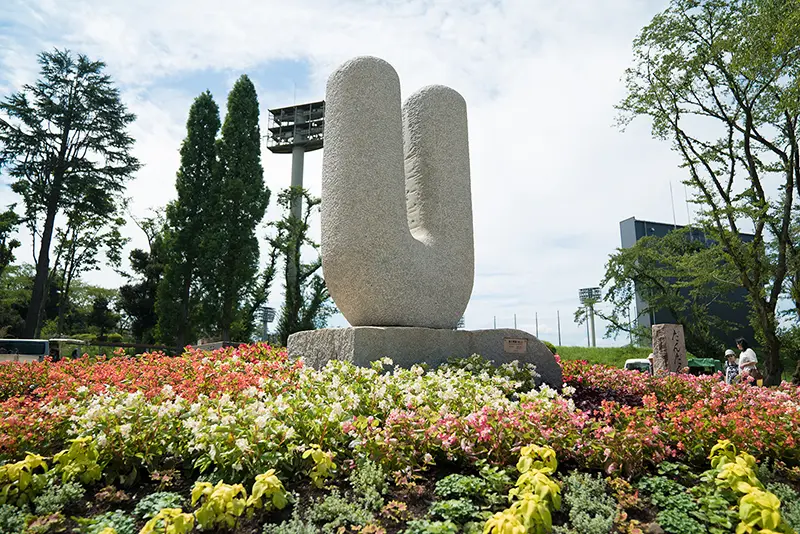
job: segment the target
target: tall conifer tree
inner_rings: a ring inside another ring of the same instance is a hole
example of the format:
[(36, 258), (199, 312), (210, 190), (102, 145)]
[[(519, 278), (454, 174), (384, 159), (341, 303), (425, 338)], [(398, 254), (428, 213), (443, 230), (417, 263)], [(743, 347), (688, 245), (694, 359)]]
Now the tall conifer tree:
[(187, 135), (180, 149), (181, 164), (176, 181), (177, 199), (167, 206), (167, 227), (164, 238), (165, 254), (164, 276), (159, 286), (156, 304), (158, 316), (158, 337), (165, 342), (176, 343), (179, 347), (192, 342), (197, 333), (197, 312), (199, 304), (199, 281), (203, 257), (208, 246), (210, 223), (216, 216), (213, 193), (218, 177), (216, 149), (216, 139), (220, 126), (219, 109), (210, 92), (206, 91), (197, 97), (191, 107), (187, 124)]
[(265, 215), (270, 193), (264, 183), (260, 149), (259, 107), (255, 86), (245, 74), (237, 80), (228, 97), (227, 111), (218, 148), (220, 178), (212, 193), (215, 201), (215, 213), (204, 266), (210, 270), (205, 279), (204, 297), (209, 316), (224, 341), (230, 340), (232, 335), (246, 335), (248, 318), (242, 316), (251, 296), (249, 292), (254, 288), (258, 271), (259, 247), (256, 230)]

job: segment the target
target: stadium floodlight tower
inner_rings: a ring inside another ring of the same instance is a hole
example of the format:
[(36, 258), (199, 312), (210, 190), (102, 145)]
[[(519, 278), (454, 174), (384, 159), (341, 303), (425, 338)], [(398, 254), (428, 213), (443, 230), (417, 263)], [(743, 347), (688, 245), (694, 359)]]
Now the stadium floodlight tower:
[[(291, 187), (303, 188), (304, 153), (323, 148), (324, 118), (324, 101), (310, 103), (269, 110), (269, 114), (267, 148), (274, 153), (285, 154), (292, 153)], [(297, 196), (291, 204), (291, 214), (298, 218), (302, 218), (302, 196)]]
[[(303, 189), (303, 178), (304, 156), (305, 152), (323, 148), (324, 118), (324, 101), (310, 103), (282, 108), (270, 109), (268, 126), (267, 147), (271, 152), (281, 154), (292, 153), (291, 188)], [(291, 215), (298, 220), (302, 218), (302, 195), (296, 194), (292, 200), (290, 210)], [(298, 267), (290, 257), (287, 267), (287, 284), (293, 287), (297, 279), (297, 273)]]

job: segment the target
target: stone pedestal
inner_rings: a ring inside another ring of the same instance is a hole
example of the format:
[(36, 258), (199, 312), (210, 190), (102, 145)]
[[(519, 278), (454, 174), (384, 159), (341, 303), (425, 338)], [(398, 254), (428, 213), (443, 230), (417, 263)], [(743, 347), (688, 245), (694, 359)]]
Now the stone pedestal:
[(652, 338), (654, 360), (653, 367), (655, 373), (665, 370), (669, 372), (679, 372), (688, 365), (686, 351), (684, 334), (682, 325), (674, 324), (657, 324), (652, 326)]
[(534, 364), (540, 376), (536, 384), (545, 383), (552, 387), (560, 390), (563, 383), (561, 369), (550, 350), (534, 336), (524, 331), (513, 329), (497, 329), (472, 331), (410, 327), (353, 327), (349, 328), (325, 329), (295, 333), (288, 338), (289, 356), (303, 357), (306, 363), (316, 368), (322, 367), (330, 360), (345, 360), (359, 366), (368, 366), (373, 361), (383, 357), (391, 358), (394, 364), (406, 367), (420, 363), (426, 363), (432, 366), (440, 365), (452, 357), (467, 357), (478, 354), (497, 365), (515, 360)]

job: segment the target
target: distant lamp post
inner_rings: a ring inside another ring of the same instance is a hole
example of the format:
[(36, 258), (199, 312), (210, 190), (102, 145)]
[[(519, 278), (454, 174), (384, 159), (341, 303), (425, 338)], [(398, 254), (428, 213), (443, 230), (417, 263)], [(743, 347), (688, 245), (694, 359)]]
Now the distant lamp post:
[(275, 317), (276, 312), (274, 308), (270, 307), (263, 307), (261, 310), (261, 314), (264, 327), (263, 341), (267, 341), (268, 337), (268, 329), (269, 323), (273, 322)]
[(590, 332), (591, 346), (596, 348), (596, 339), (594, 315), (594, 304), (600, 300), (601, 296), (601, 291), (599, 287), (592, 287), (590, 288), (584, 288), (579, 290), (579, 296), (581, 304), (587, 308), (589, 313), (589, 318), (588, 325)]

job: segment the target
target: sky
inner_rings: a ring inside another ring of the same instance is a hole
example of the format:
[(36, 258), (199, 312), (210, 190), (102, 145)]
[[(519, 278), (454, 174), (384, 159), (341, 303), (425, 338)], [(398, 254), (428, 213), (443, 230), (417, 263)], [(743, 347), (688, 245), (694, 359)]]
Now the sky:
[[(474, 289), (464, 318), (468, 329), (516, 326), (556, 344), (559, 315), (562, 345), (586, 345), (586, 328), (573, 323), (579, 288), (595, 286), (601, 280), (608, 255), (620, 246), (619, 222), (630, 217), (683, 224), (689, 219), (679, 160), (667, 143), (651, 139), (649, 124), (642, 118), (622, 132), (615, 124), (615, 105), (624, 95), (622, 76), (632, 60), (631, 43), (641, 28), (668, 5), (665, 0), (573, 0), (565, 3), (548, 0), (307, 0), (300, 2), (261, 0), (3, 0), (0, 15), (0, 95), (6, 95), (37, 78), (36, 54), (58, 46), (102, 60), (121, 91), (122, 100), (137, 117), (129, 131), (136, 140), (134, 153), (144, 165), (127, 187), (133, 217), (143, 217), (175, 198), (174, 183), (189, 105), (199, 93), (209, 88), (224, 114), (226, 96), (234, 81), (245, 72), (255, 83), (260, 101), (262, 135), (267, 125), (267, 109), (323, 99), (327, 76), (345, 60), (368, 54), (388, 60), (399, 73), (404, 98), (426, 84), (444, 84), (462, 93), (468, 109), (476, 266)], [(274, 194), (290, 184), (291, 157), (261, 150), (265, 181)], [(322, 150), (306, 155), (304, 186), (319, 197)], [(123, 280), (109, 268), (84, 276), (91, 283), (116, 288)], [(131, 221), (125, 230), (131, 248), (146, 248), (146, 238)], [(18, 261), (33, 262), (29, 237), (22, 233)], [(0, 175), (0, 207), (18, 201)], [(597, 323), (598, 345), (623, 345), (628, 338), (603, 339), (604, 324)], [(281, 307), (280, 287), (274, 289), (269, 305)], [(264, 222), (280, 216), (273, 199)], [(331, 326), (347, 326), (341, 315), (333, 317)], [(312, 221), (314, 236), (319, 237), (319, 218)]]

